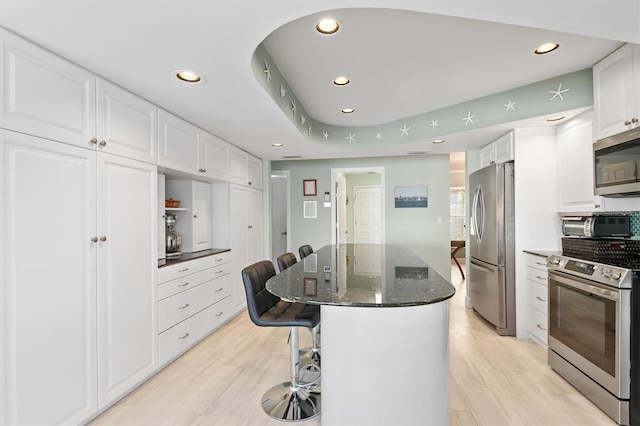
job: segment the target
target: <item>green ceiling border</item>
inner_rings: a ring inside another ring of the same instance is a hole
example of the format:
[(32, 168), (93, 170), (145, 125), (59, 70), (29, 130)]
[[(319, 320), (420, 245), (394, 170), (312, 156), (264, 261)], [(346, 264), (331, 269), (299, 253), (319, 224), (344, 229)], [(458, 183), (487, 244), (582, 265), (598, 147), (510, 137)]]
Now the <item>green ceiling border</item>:
[(320, 122), (309, 116), (262, 43), (256, 49), (252, 58), (252, 69), (258, 82), (305, 138), (312, 142), (327, 144), (364, 144), (368, 147), (383, 146), (415, 141), (436, 139), (441, 136), (542, 116), (550, 116), (561, 112), (593, 105), (593, 88), (591, 68), (570, 73), (462, 103), (383, 124), (371, 126), (337, 126)]

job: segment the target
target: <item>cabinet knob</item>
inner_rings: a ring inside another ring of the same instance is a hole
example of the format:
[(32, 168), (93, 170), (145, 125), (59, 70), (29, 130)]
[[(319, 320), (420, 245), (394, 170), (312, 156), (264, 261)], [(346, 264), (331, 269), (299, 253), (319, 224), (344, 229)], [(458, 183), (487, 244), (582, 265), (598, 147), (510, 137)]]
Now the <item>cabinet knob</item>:
[(95, 138), (92, 138), (90, 141), (91, 144), (96, 145), (98, 142), (99, 141)]
[(199, 172), (204, 173), (206, 173), (206, 169), (201, 168), (200, 167)]
[(250, 225), (247, 226), (249, 227), (247, 228), (252, 229), (252, 226)]
[(98, 238), (97, 237), (93, 237), (92, 239), (91, 237), (91, 242), (95, 243), (98, 242)]
[(197, 214), (192, 216), (195, 218), (198, 218)]
[(250, 181), (249, 180), (248, 185), (252, 185), (252, 182)]
[(102, 236), (101, 238), (100, 236), (100, 241), (104, 242), (108, 239), (107, 238), (106, 236)]
[(599, 208), (602, 206), (599, 204), (595, 204), (595, 206), (594, 204), (595, 208)]
[(101, 147), (105, 147), (107, 145), (106, 141), (103, 140), (99, 142), (99, 144)]
[(631, 121), (631, 123), (635, 123), (634, 124), (638, 122), (639, 120), (638, 118), (634, 117), (633, 117)]
[(625, 120), (624, 123), (625, 126), (629, 126), (631, 123), (631, 121), (627, 120)]

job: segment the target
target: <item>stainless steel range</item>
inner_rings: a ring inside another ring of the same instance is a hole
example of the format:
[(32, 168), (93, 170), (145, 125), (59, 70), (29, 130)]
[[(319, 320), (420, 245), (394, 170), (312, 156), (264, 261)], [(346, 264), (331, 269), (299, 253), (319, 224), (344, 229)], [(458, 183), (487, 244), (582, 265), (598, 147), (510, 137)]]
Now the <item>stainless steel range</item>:
[(566, 256), (552, 256), (548, 258), (549, 324), (549, 339), (548, 364), (606, 413), (620, 424), (640, 424), (640, 358), (638, 354), (640, 338), (633, 335), (640, 333), (640, 292), (637, 287), (640, 283), (640, 276), (637, 270)]

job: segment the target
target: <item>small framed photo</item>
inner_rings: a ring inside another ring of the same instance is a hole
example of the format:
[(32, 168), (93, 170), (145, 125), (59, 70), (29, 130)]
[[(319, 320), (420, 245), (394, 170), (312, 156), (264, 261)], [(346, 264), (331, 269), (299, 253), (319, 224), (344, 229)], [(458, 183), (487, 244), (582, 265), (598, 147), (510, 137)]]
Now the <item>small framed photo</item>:
[(313, 179), (311, 180), (303, 180), (303, 195), (306, 196), (317, 196), (316, 181), (317, 180)]
[(304, 278), (304, 295), (307, 296), (316, 296), (317, 294), (317, 279), (315, 278)]

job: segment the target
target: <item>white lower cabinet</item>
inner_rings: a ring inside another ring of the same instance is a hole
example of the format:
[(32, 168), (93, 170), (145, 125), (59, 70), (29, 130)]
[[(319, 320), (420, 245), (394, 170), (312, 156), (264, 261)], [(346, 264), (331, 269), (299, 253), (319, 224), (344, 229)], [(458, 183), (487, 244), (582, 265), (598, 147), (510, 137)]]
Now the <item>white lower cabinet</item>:
[(547, 330), (548, 326), (548, 292), (546, 258), (543, 256), (525, 253), (526, 265), (526, 288), (527, 293), (526, 297), (527, 301), (526, 313), (527, 321), (527, 329), (533, 340), (545, 346), (548, 344), (548, 334)]
[(203, 337), (225, 322), (232, 314), (229, 304), (231, 291), (230, 278), (230, 265), (231, 255), (228, 251), (160, 268), (158, 272), (159, 285), (158, 298), (158, 330), (159, 334), (158, 353), (160, 366), (166, 364), (190, 348)]
[(0, 147), (2, 206), (0, 265), (0, 299), (3, 304), (0, 323), (3, 334), (0, 353), (0, 424), (82, 424), (102, 407), (121, 395), (154, 371), (157, 366), (155, 320), (155, 221), (148, 218), (155, 218), (156, 167), (151, 165), (10, 131), (0, 130)]

